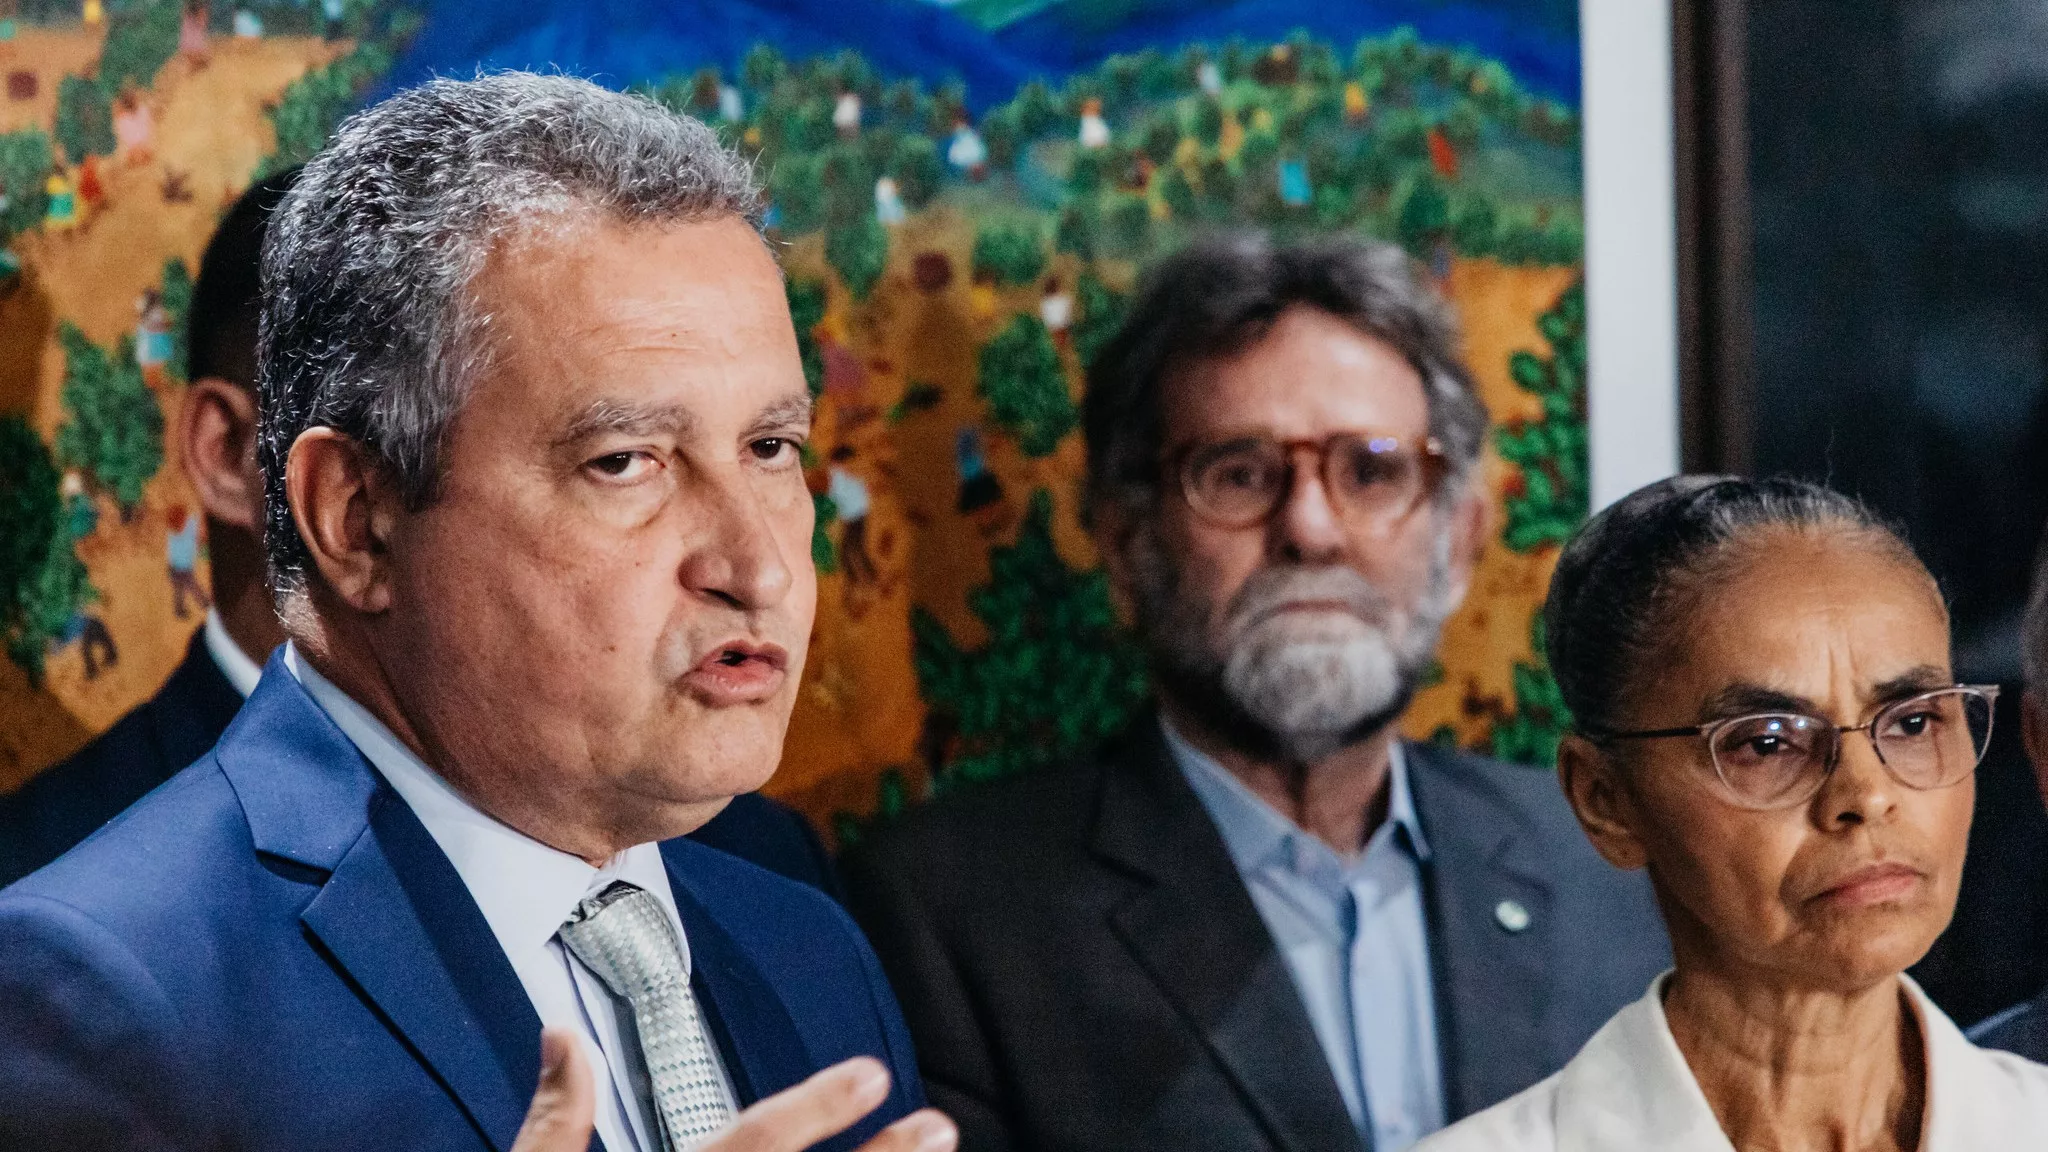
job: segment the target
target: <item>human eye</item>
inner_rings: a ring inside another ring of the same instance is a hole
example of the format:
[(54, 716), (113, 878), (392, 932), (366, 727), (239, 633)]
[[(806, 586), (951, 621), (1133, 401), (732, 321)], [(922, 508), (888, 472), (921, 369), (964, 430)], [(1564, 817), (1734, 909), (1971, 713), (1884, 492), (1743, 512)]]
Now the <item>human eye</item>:
[(770, 468), (779, 470), (797, 466), (800, 462), (801, 440), (794, 436), (780, 435), (761, 437), (750, 441), (747, 446), (748, 455), (755, 461)]
[(606, 482), (622, 484), (635, 483), (645, 479), (660, 467), (660, 461), (651, 451), (632, 449), (605, 453), (586, 462), (584, 469)]

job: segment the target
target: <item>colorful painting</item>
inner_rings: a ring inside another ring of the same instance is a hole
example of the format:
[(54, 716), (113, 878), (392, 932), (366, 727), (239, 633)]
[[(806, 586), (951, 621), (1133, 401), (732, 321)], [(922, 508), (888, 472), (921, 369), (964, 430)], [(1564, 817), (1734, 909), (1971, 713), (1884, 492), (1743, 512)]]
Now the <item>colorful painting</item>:
[(156, 690), (204, 613), (206, 559), (195, 507), (164, 434), (184, 386), (181, 331), (198, 255), (220, 211), (256, 176), (311, 155), (346, 111), (412, 79), (488, 67), (555, 67), (635, 90), (709, 123), (759, 162), (819, 421), (809, 459), (822, 604), (784, 764), (770, 789), (846, 837), (876, 812), (1056, 761), (1121, 726), (1144, 699), (1146, 675), (1076, 516), (1083, 451), (1077, 428), (1083, 365), (1115, 325), (1141, 265), (1208, 228), (1252, 223), (1289, 236), (1344, 229), (1403, 243), (1462, 312), (1469, 356), (1498, 424), (1484, 480), (1498, 497), (1498, 535), (1406, 728), (1536, 764), (1550, 758), (1564, 714), (1537, 653), (1532, 620), (1559, 543), (1587, 509), (1576, 0), (954, 0), (799, 0), (592, 4), (582, 0), (252, 0), (239, 4), (166, 0), (0, 1), (0, 537), (0, 790), (27, 780)]

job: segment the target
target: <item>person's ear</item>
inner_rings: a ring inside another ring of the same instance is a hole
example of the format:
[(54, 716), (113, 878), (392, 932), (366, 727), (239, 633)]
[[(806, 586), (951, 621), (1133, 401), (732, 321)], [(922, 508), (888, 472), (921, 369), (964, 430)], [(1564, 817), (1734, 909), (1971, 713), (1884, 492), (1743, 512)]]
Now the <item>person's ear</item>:
[(1583, 736), (1575, 733), (1564, 736), (1558, 751), (1558, 770), (1564, 793), (1589, 840), (1602, 857), (1617, 868), (1634, 871), (1647, 865), (1647, 854), (1637, 830), (1640, 821), (1634, 799), (1611, 756)]
[(1125, 503), (1112, 499), (1101, 499), (1090, 509), (1090, 531), (1111, 587), (1112, 596), (1127, 621), (1134, 618), (1135, 599), (1130, 551), (1134, 534), (1141, 527), (1138, 520)]
[(2043, 798), (2044, 804), (2048, 804), (2048, 699), (2034, 688), (2028, 688), (2022, 698), (2020, 710), (2020, 723), (2022, 742), (2034, 772), (2038, 788)]
[(1447, 572), (1452, 604), (1461, 604), (1470, 587), (1475, 570), (1493, 530), (1493, 503), (1480, 484), (1474, 482), (1468, 484), (1450, 510), (1448, 567)]
[(208, 518), (252, 532), (258, 531), (263, 519), (263, 494), (256, 458), (257, 409), (254, 397), (245, 389), (218, 377), (203, 377), (190, 383), (180, 409), (175, 431), (184, 469)]
[(292, 444), (286, 464), (286, 491), (294, 523), (326, 588), (356, 611), (371, 615), (388, 609), (391, 598), (389, 543), (402, 508), (389, 474), (363, 445), (333, 428), (322, 426), (304, 430)]

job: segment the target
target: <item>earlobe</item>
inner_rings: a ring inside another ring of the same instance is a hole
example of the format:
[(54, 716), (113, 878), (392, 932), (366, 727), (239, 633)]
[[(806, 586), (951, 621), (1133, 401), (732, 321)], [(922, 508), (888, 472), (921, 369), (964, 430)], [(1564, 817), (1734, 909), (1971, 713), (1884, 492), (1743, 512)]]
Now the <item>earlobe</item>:
[(2022, 742), (2034, 772), (2038, 788), (2044, 799), (2044, 803), (2048, 803), (2048, 700), (2031, 687), (2024, 693), (2020, 710), (2020, 722)]
[(323, 583), (343, 602), (366, 615), (387, 609), (390, 599), (387, 543), (391, 529), (389, 493), (381, 470), (360, 443), (329, 427), (314, 427), (303, 432), (293, 444), (287, 459), (286, 487), (293, 520)]
[(1450, 549), (1448, 571), (1455, 603), (1461, 603), (1470, 586), (1472, 578), (1491, 532), (1493, 520), (1492, 503), (1475, 481), (1452, 507), (1448, 536)]
[(219, 378), (205, 377), (190, 384), (178, 416), (176, 432), (184, 467), (208, 518), (255, 533), (262, 520), (261, 485), (254, 460), (257, 412), (254, 399), (242, 388)]
[(1560, 743), (1558, 757), (1559, 776), (1565, 795), (1589, 840), (1602, 857), (1617, 868), (1632, 870), (1646, 866), (1648, 857), (1636, 832), (1636, 810), (1612, 758), (1580, 734), (1569, 734)]

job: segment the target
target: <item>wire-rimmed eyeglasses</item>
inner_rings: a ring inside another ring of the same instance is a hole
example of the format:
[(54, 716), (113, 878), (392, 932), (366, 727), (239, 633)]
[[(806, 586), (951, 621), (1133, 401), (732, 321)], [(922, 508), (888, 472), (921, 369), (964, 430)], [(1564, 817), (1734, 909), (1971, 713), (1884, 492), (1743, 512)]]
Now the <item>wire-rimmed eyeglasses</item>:
[(1763, 811), (1801, 806), (1819, 793), (1838, 762), (1844, 735), (1864, 731), (1888, 773), (1901, 784), (1917, 790), (1933, 790), (1957, 784), (1974, 772), (1988, 747), (1998, 686), (1960, 684), (1895, 701), (1880, 708), (1867, 723), (1843, 726), (1798, 712), (1764, 712), (1720, 719), (1705, 724), (1641, 731), (1586, 730), (1585, 735), (1596, 741), (1702, 736), (1727, 800), (1740, 808)]

